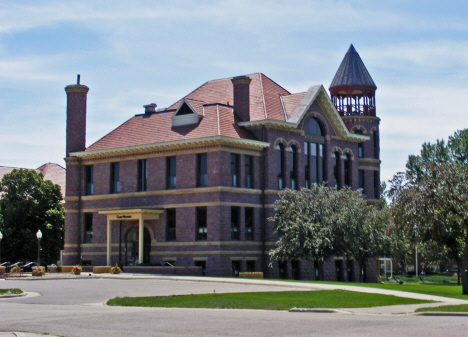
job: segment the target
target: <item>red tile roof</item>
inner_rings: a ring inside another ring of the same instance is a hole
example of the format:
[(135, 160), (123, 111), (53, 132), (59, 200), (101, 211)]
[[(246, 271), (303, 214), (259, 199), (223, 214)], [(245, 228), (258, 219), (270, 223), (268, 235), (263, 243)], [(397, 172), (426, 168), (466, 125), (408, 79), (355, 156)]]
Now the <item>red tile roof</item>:
[(66, 169), (59, 165), (54, 163), (47, 163), (36, 169), (21, 168), (0, 166), (0, 181), (4, 175), (11, 173), (15, 169), (20, 169), (33, 170), (39, 173), (43, 173), (43, 180), (50, 180), (54, 184), (60, 185), (61, 191), (63, 196), (65, 192), (65, 185)]
[(47, 163), (36, 169), (36, 171), (40, 171), (43, 175), (43, 179), (45, 180), (49, 180), (54, 184), (60, 185), (62, 194), (63, 196), (65, 193), (66, 169), (59, 165), (54, 163)]
[(305, 92), (302, 93), (292, 94), (291, 95), (282, 97), (283, 98), (283, 102), (287, 115), (288, 118), (290, 118), (296, 107), (301, 100), (304, 96)]
[[(170, 106), (164, 111), (149, 115), (138, 115), (132, 118), (87, 148), (86, 151), (107, 149), (121, 147), (132, 146), (221, 135), (230, 137), (252, 139), (252, 135), (234, 122), (233, 105), (233, 86), (230, 77), (207, 82)], [(250, 86), (250, 121), (269, 119), (285, 121), (283, 110), (279, 95), (287, 97), (290, 93), (263, 74), (255, 73), (247, 76), (252, 79)], [(192, 125), (173, 127), (170, 119), (185, 98), (198, 114), (203, 117), (197, 125)]]

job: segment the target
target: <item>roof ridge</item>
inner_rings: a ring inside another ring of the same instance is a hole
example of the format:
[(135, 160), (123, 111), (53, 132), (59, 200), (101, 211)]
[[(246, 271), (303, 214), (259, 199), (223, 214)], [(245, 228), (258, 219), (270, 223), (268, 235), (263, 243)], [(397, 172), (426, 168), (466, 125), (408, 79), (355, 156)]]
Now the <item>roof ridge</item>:
[(220, 122), (219, 109), (219, 105), (216, 105), (217, 117), (217, 121), (218, 135), (221, 135), (220, 130)]
[(296, 95), (303, 94), (307, 93), (307, 91), (302, 91), (304, 92), (292, 93), (288, 95), (282, 96), (284, 95), (278, 94), (283, 97), (288, 97)]
[(268, 118), (267, 115), (265, 99), (264, 91), (263, 87), (263, 83), (261, 75), (263, 74), (259, 73), (259, 75), (260, 79), (259, 79), (261, 90), (262, 99), (264, 111), (264, 116), (266, 120)]
[(109, 135), (113, 132), (118, 129), (131, 120), (138, 117), (142, 117), (144, 116), (142, 113), (141, 115), (135, 116), (132, 117), (127, 120), (121, 124), (117, 127), (110, 131), (99, 139), (97, 140), (93, 143), (88, 146), (85, 146), (85, 151), (89, 148), (103, 139)]
[(277, 83), (277, 82), (273, 80), (269, 77), (266, 75), (262, 73), (258, 73), (262, 76), (266, 78), (275, 84), (279, 87), (286, 91), (287, 92), (291, 95), (291, 92), (286, 89), (282, 86)]

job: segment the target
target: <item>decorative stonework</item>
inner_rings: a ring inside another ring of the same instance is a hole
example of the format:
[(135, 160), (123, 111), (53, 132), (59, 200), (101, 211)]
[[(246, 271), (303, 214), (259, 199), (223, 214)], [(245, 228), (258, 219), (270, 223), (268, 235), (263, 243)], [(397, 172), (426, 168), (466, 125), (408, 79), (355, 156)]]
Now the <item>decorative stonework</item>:
[(358, 169), (361, 170), (377, 171), (380, 171), (380, 168), (379, 167), (369, 166), (358, 166)]
[(77, 157), (85, 159), (102, 159), (106, 160), (111, 159), (121, 158), (125, 156), (141, 154), (146, 156), (152, 153), (152, 151), (171, 150), (179, 151), (182, 149), (188, 149), (193, 150), (194, 147), (214, 145), (229, 147), (237, 147), (242, 150), (249, 149), (260, 151), (271, 144), (259, 141), (221, 136), (215, 136), (213, 137), (207, 137), (178, 141), (148, 144), (101, 150), (86, 151), (80, 152), (70, 153), (70, 157)]
[(381, 160), (377, 159), (367, 158), (359, 158), (358, 161), (358, 163), (367, 163), (376, 164), (380, 165), (381, 164)]

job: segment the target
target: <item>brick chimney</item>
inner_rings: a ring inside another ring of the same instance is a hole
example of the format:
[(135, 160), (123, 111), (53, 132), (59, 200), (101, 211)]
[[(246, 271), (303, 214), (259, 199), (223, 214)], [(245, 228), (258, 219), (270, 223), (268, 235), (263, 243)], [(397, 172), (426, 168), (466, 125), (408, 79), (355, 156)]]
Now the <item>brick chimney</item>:
[(69, 157), (69, 153), (75, 152), (84, 151), (86, 144), (86, 111), (87, 95), (89, 88), (84, 85), (80, 85), (79, 80), (79, 74), (77, 84), (65, 86), (65, 90), (67, 95), (67, 118), (66, 141), (66, 157)]
[(234, 111), (239, 118), (243, 121), (250, 121), (250, 96), (249, 89), (251, 81), (250, 77), (244, 76), (240, 76), (232, 78), (233, 87), (234, 105)]

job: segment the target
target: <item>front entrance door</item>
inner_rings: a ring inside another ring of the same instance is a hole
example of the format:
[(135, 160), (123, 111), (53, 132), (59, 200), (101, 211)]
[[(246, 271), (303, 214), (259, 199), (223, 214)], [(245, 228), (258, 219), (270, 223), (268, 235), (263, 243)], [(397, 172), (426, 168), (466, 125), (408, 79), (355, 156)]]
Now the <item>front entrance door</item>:
[[(139, 265), (139, 231), (138, 227), (130, 229), (127, 233), (126, 238), (126, 258), (125, 265), (134, 266)], [(143, 258), (143, 264), (149, 264), (150, 260), (151, 240), (149, 232), (145, 227), (144, 230), (144, 235)]]

